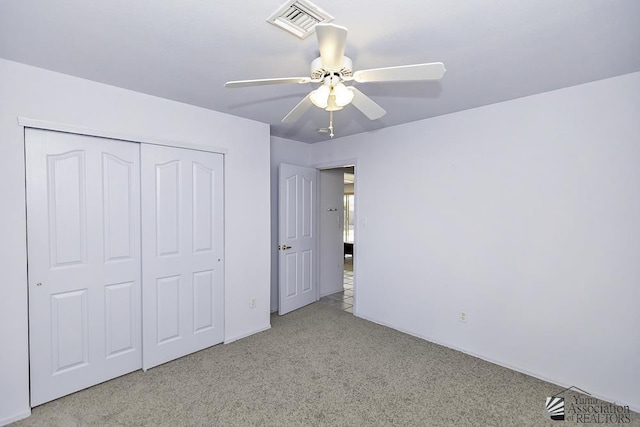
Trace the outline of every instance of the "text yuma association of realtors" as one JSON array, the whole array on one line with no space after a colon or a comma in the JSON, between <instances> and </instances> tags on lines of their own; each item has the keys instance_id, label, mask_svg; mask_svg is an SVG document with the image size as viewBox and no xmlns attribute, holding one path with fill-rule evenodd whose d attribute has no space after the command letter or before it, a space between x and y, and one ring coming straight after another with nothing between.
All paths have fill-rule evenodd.
<instances>
[{"instance_id":1,"label":"text yuma association of realtors","mask_svg":"<svg viewBox=\"0 0 640 427\"><path fill-rule=\"evenodd\" d=\"M569 417L574 418L577 423L592 423L596 424L615 423L630 423L631 419L629 406L623 406L604 402L592 397L573 396L573 401L566 408L566 413Z\"/></svg>"}]
</instances>

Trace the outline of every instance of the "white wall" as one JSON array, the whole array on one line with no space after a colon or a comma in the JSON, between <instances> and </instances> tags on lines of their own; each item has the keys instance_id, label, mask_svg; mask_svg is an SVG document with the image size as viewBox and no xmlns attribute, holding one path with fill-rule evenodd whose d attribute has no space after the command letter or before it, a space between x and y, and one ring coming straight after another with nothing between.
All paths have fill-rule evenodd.
<instances>
[{"instance_id":1,"label":"white wall","mask_svg":"<svg viewBox=\"0 0 640 427\"><path fill-rule=\"evenodd\" d=\"M280 163L285 163L302 166L309 166L309 145L277 137L271 137L271 177L270 179L271 187L271 287L270 308L272 312L278 310L278 235L278 173Z\"/></svg>"},{"instance_id":2,"label":"white wall","mask_svg":"<svg viewBox=\"0 0 640 427\"><path fill-rule=\"evenodd\" d=\"M225 272L226 276L225 299L225 340L229 341L269 327L269 248L270 244L269 223L269 129L267 125L195 107L19 64L0 59L0 191L1 209L0 268L2 272L0 306L0 425L29 414L28 381L26 253L25 240L25 215L23 131L16 120L19 116L136 136L158 138L193 144L226 148L228 153L225 157L225 245L226 249ZM249 309L249 303L251 297L257 298L257 308Z\"/></svg>"},{"instance_id":3,"label":"white wall","mask_svg":"<svg viewBox=\"0 0 640 427\"><path fill-rule=\"evenodd\" d=\"M313 165L355 157L358 163L358 222L367 221L367 227L358 227L357 315L566 386L575 385L600 397L640 410L640 332L640 115L640 72L627 75L314 145L310 150ZM459 311L467 312L468 323L458 321Z\"/></svg>"},{"instance_id":4,"label":"white wall","mask_svg":"<svg viewBox=\"0 0 640 427\"><path fill-rule=\"evenodd\" d=\"M344 248L343 244L344 224L344 211L343 207L344 187L344 169L335 169L321 170L319 174L319 210L318 214L319 226L318 235L319 239L318 284L320 297L343 291L344 271ZM335 209L333 212L328 209Z\"/></svg>"}]
</instances>

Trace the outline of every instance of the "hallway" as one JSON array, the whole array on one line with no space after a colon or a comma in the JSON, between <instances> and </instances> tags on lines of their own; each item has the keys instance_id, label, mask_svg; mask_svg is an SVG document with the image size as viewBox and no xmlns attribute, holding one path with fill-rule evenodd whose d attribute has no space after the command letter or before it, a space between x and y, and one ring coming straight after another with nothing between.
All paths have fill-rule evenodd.
<instances>
[{"instance_id":1,"label":"hallway","mask_svg":"<svg viewBox=\"0 0 640 427\"><path fill-rule=\"evenodd\" d=\"M347 312L353 313L353 255L346 255L344 262L343 291L328 295L320 299L320 303L326 304Z\"/></svg>"}]
</instances>

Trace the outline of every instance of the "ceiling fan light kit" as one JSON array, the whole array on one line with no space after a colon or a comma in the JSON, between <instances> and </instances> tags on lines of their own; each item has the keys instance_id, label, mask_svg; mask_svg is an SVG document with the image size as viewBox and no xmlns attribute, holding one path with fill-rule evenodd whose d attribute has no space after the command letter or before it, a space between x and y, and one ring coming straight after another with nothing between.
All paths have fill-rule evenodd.
<instances>
[{"instance_id":1,"label":"ceiling fan light kit","mask_svg":"<svg viewBox=\"0 0 640 427\"><path fill-rule=\"evenodd\" d=\"M320 23L314 26L321 56L312 61L310 77L299 77L233 81L227 82L224 87L233 88L262 85L301 83L321 83L320 87L312 91L304 98L282 119L282 123L291 123L299 119L312 105L330 112L330 121L328 129L333 138L333 112L338 111L351 104L371 120L377 120L385 115L386 111L370 98L353 86L348 87L343 83L353 81L357 83L430 80L441 79L446 71L443 63L439 62L360 70L354 73L351 59L344 55L348 29L337 25Z\"/></svg>"},{"instance_id":2,"label":"ceiling fan light kit","mask_svg":"<svg viewBox=\"0 0 640 427\"><path fill-rule=\"evenodd\" d=\"M328 104L328 99L331 92L331 88L326 84L324 84L317 89L311 92L310 97L311 100L314 105L320 108L326 108Z\"/></svg>"},{"instance_id":3,"label":"ceiling fan light kit","mask_svg":"<svg viewBox=\"0 0 640 427\"><path fill-rule=\"evenodd\" d=\"M349 91L343 83L340 83L334 87L334 91L335 101L336 105L342 107L349 104L353 100L354 96L353 92Z\"/></svg>"},{"instance_id":4,"label":"ceiling fan light kit","mask_svg":"<svg viewBox=\"0 0 640 427\"><path fill-rule=\"evenodd\" d=\"M322 86L311 92L310 97L311 100L314 105L327 111L336 111L349 104L352 100L354 96L353 92L349 91L345 85L341 82L341 78L336 74L330 74L325 77Z\"/></svg>"}]
</instances>

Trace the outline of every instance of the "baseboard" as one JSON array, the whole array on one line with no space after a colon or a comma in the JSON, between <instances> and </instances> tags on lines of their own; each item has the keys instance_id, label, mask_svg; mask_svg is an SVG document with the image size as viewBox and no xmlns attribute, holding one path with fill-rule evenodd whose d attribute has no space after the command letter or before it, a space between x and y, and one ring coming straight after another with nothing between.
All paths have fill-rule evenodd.
<instances>
[{"instance_id":1,"label":"baseboard","mask_svg":"<svg viewBox=\"0 0 640 427\"><path fill-rule=\"evenodd\" d=\"M9 424L26 418L30 416L31 414L31 410L27 410L29 411L25 412L3 419L0 420L0 426L5 426Z\"/></svg>"},{"instance_id":2,"label":"baseboard","mask_svg":"<svg viewBox=\"0 0 640 427\"><path fill-rule=\"evenodd\" d=\"M398 331L453 350L458 351L505 368L548 382L563 388L567 388L573 386L580 386L575 384L568 384L513 365L463 349L458 347L417 333L393 326L393 325L364 316L357 313L356 316L363 319ZM589 390L590 395L600 400L611 403L615 403L619 405L628 405L630 410L636 412L640 412L640 406L628 403L621 403L618 399Z\"/></svg>"},{"instance_id":3,"label":"baseboard","mask_svg":"<svg viewBox=\"0 0 640 427\"><path fill-rule=\"evenodd\" d=\"M224 344L228 344L233 342L247 337L267 330L271 328L271 327L270 323L269 325L244 334L229 338L225 338L224 343Z\"/></svg>"},{"instance_id":4,"label":"baseboard","mask_svg":"<svg viewBox=\"0 0 640 427\"><path fill-rule=\"evenodd\" d=\"M334 290L327 291L320 293L320 298L325 297L325 296L340 292L344 290L343 286Z\"/></svg>"}]
</instances>

